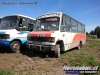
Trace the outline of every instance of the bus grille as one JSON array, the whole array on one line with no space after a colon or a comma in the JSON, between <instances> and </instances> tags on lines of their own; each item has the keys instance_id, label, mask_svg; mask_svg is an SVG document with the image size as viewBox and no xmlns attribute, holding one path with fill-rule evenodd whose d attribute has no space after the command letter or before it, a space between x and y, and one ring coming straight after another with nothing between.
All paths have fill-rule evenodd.
<instances>
[{"instance_id":1,"label":"bus grille","mask_svg":"<svg viewBox=\"0 0 100 75\"><path fill-rule=\"evenodd\" d=\"M28 37L27 40L30 41L36 41L47 42L49 41L49 38L39 37Z\"/></svg>"}]
</instances>

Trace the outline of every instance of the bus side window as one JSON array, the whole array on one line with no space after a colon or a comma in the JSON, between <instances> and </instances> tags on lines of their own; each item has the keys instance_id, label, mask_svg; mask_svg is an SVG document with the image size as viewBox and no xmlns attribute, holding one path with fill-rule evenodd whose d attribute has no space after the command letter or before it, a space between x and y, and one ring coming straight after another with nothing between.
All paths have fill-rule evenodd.
<instances>
[{"instance_id":1,"label":"bus side window","mask_svg":"<svg viewBox=\"0 0 100 75\"><path fill-rule=\"evenodd\" d=\"M22 27L22 18L20 18L19 23L19 27Z\"/></svg>"},{"instance_id":2,"label":"bus side window","mask_svg":"<svg viewBox=\"0 0 100 75\"><path fill-rule=\"evenodd\" d=\"M85 27L82 23L82 31L84 34L85 30Z\"/></svg>"},{"instance_id":3,"label":"bus side window","mask_svg":"<svg viewBox=\"0 0 100 75\"><path fill-rule=\"evenodd\" d=\"M67 26L65 27L67 27L67 31L70 31L71 27L71 22L69 17L66 17Z\"/></svg>"},{"instance_id":4,"label":"bus side window","mask_svg":"<svg viewBox=\"0 0 100 75\"><path fill-rule=\"evenodd\" d=\"M27 27L27 19L25 18L23 18L22 23L22 27Z\"/></svg>"},{"instance_id":5,"label":"bus side window","mask_svg":"<svg viewBox=\"0 0 100 75\"><path fill-rule=\"evenodd\" d=\"M27 27L27 19L25 18L20 18L19 25L19 27Z\"/></svg>"},{"instance_id":6,"label":"bus side window","mask_svg":"<svg viewBox=\"0 0 100 75\"><path fill-rule=\"evenodd\" d=\"M77 32L77 22L73 19L71 19L71 27L72 31Z\"/></svg>"},{"instance_id":7,"label":"bus side window","mask_svg":"<svg viewBox=\"0 0 100 75\"><path fill-rule=\"evenodd\" d=\"M66 32L67 31L66 26L66 18L65 14L63 14L62 19L60 30L63 32Z\"/></svg>"},{"instance_id":8,"label":"bus side window","mask_svg":"<svg viewBox=\"0 0 100 75\"><path fill-rule=\"evenodd\" d=\"M82 32L82 27L81 23L78 23L78 32Z\"/></svg>"}]
</instances>

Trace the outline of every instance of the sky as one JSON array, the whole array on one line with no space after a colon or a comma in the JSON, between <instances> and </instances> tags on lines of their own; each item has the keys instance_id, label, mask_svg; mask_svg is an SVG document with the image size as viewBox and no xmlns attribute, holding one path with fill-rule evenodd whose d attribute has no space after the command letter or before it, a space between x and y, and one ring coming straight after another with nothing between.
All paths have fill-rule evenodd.
<instances>
[{"instance_id":1,"label":"sky","mask_svg":"<svg viewBox=\"0 0 100 75\"><path fill-rule=\"evenodd\" d=\"M0 0L0 17L1 17L13 14L19 14L27 16L34 18L35 18L43 14L50 12L62 12L77 20L82 23L85 24L86 28L86 32L90 32L90 31L95 29L98 26L100 26L100 0ZM20 4L23 3L27 3L29 2L32 4ZM34 4L34 2L37 2L37 4ZM11 4L12 3L14 4Z\"/></svg>"}]
</instances>

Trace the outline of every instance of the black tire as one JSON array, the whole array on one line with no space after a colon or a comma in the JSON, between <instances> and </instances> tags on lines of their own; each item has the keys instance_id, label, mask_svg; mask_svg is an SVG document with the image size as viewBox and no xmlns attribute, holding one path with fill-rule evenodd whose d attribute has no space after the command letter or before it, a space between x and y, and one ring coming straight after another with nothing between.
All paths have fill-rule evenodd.
<instances>
[{"instance_id":1,"label":"black tire","mask_svg":"<svg viewBox=\"0 0 100 75\"><path fill-rule=\"evenodd\" d=\"M81 41L78 47L77 47L79 51L81 49L82 45Z\"/></svg>"},{"instance_id":2,"label":"black tire","mask_svg":"<svg viewBox=\"0 0 100 75\"><path fill-rule=\"evenodd\" d=\"M19 53L20 52L20 48L21 46L20 42L16 41L12 41L14 42L11 42L10 47L11 51L15 53Z\"/></svg>"},{"instance_id":3,"label":"black tire","mask_svg":"<svg viewBox=\"0 0 100 75\"><path fill-rule=\"evenodd\" d=\"M60 57L60 45L58 44L57 43L55 53L55 57L58 58Z\"/></svg>"}]
</instances>

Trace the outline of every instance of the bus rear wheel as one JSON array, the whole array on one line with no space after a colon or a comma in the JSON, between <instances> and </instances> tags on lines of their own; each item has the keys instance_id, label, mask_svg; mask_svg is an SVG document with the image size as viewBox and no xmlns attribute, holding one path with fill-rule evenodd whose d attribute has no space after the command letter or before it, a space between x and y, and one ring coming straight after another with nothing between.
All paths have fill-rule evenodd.
<instances>
[{"instance_id":1,"label":"bus rear wheel","mask_svg":"<svg viewBox=\"0 0 100 75\"><path fill-rule=\"evenodd\" d=\"M11 41L10 48L14 53L19 53L20 51L20 46L21 48L20 42L16 41L13 41L12 43Z\"/></svg>"},{"instance_id":2,"label":"bus rear wheel","mask_svg":"<svg viewBox=\"0 0 100 75\"><path fill-rule=\"evenodd\" d=\"M78 50L80 50L82 46L82 45L81 41L78 47Z\"/></svg>"},{"instance_id":3,"label":"bus rear wheel","mask_svg":"<svg viewBox=\"0 0 100 75\"><path fill-rule=\"evenodd\" d=\"M60 57L60 45L58 44L57 43L55 53L55 57L58 58Z\"/></svg>"}]
</instances>

